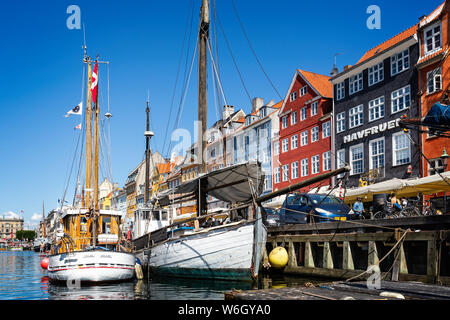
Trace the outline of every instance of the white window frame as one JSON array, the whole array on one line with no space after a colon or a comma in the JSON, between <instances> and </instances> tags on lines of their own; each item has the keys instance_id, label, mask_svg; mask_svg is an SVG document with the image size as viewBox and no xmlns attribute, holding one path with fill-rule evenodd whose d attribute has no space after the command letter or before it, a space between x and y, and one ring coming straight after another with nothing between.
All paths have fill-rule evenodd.
<instances>
[{"instance_id":1,"label":"white window frame","mask_svg":"<svg viewBox=\"0 0 450 320\"><path fill-rule=\"evenodd\" d=\"M369 68L368 69L368 85L371 86L384 80L384 63L383 61Z\"/></svg>"},{"instance_id":2,"label":"white window frame","mask_svg":"<svg viewBox=\"0 0 450 320\"><path fill-rule=\"evenodd\" d=\"M440 67L427 72L427 94L432 94L434 93L442 90L442 67ZM430 84L431 82L432 91L430 91Z\"/></svg>"},{"instance_id":3,"label":"white window frame","mask_svg":"<svg viewBox=\"0 0 450 320\"><path fill-rule=\"evenodd\" d=\"M291 179L297 179L299 174L299 172L298 161L296 161L291 164Z\"/></svg>"},{"instance_id":4,"label":"white window frame","mask_svg":"<svg viewBox=\"0 0 450 320\"><path fill-rule=\"evenodd\" d=\"M307 92L307 85L303 86L301 89L300 87L299 93L300 97L305 95Z\"/></svg>"},{"instance_id":5,"label":"white window frame","mask_svg":"<svg viewBox=\"0 0 450 320\"><path fill-rule=\"evenodd\" d=\"M359 126L363 125L364 121L364 107L362 103L361 105L359 105L350 109L349 112L349 129L355 128ZM354 120L352 126L352 119Z\"/></svg>"},{"instance_id":6,"label":"white window frame","mask_svg":"<svg viewBox=\"0 0 450 320\"><path fill-rule=\"evenodd\" d=\"M304 146L308 144L308 130L301 132L301 146Z\"/></svg>"},{"instance_id":7,"label":"white window frame","mask_svg":"<svg viewBox=\"0 0 450 320\"><path fill-rule=\"evenodd\" d=\"M298 135L296 134L292 136L291 137L291 150L297 149L298 147Z\"/></svg>"},{"instance_id":8,"label":"white window frame","mask_svg":"<svg viewBox=\"0 0 450 320\"><path fill-rule=\"evenodd\" d=\"M311 157L311 174L318 174L320 171L320 155L315 155Z\"/></svg>"},{"instance_id":9,"label":"white window frame","mask_svg":"<svg viewBox=\"0 0 450 320\"><path fill-rule=\"evenodd\" d=\"M336 152L336 169L341 168L345 166L345 149L341 149ZM336 177L340 178L344 176L344 173L340 174Z\"/></svg>"},{"instance_id":10,"label":"white window frame","mask_svg":"<svg viewBox=\"0 0 450 320\"><path fill-rule=\"evenodd\" d=\"M391 93L391 114L397 113L407 109L411 106L411 92L410 85L406 86L396 90ZM403 107L399 108L399 104L396 105L396 101L400 101L400 98L403 104ZM408 101L408 105L406 107L406 101ZM408 97L408 99L405 98ZM396 108L396 110L393 109Z\"/></svg>"},{"instance_id":11,"label":"white window frame","mask_svg":"<svg viewBox=\"0 0 450 320\"><path fill-rule=\"evenodd\" d=\"M315 101L311 103L311 116L314 116L318 114L318 101Z\"/></svg>"},{"instance_id":12,"label":"white window frame","mask_svg":"<svg viewBox=\"0 0 450 320\"><path fill-rule=\"evenodd\" d=\"M307 158L301 160L301 177L304 177L309 175L309 159Z\"/></svg>"},{"instance_id":13,"label":"white window frame","mask_svg":"<svg viewBox=\"0 0 450 320\"><path fill-rule=\"evenodd\" d=\"M391 76L397 75L398 74L409 69L410 67L410 59L409 48L393 55L390 60L391 68ZM401 67L401 69L399 69L399 64ZM394 69L395 66L395 71Z\"/></svg>"},{"instance_id":14,"label":"white window frame","mask_svg":"<svg viewBox=\"0 0 450 320\"><path fill-rule=\"evenodd\" d=\"M282 140L282 153L288 152L289 150L289 140L290 139L286 138Z\"/></svg>"},{"instance_id":15,"label":"white window frame","mask_svg":"<svg viewBox=\"0 0 450 320\"><path fill-rule=\"evenodd\" d=\"M322 154L322 165L323 171L326 171L331 170L331 151L327 151Z\"/></svg>"},{"instance_id":16,"label":"white window frame","mask_svg":"<svg viewBox=\"0 0 450 320\"><path fill-rule=\"evenodd\" d=\"M293 111L290 116L291 121L291 125L293 125L297 123L297 111Z\"/></svg>"},{"instance_id":17,"label":"white window frame","mask_svg":"<svg viewBox=\"0 0 450 320\"><path fill-rule=\"evenodd\" d=\"M300 120L303 121L307 119L307 108L306 106L300 109Z\"/></svg>"},{"instance_id":18,"label":"white window frame","mask_svg":"<svg viewBox=\"0 0 450 320\"><path fill-rule=\"evenodd\" d=\"M342 132L346 130L346 111L339 113L336 116L336 132L338 133Z\"/></svg>"},{"instance_id":19,"label":"white window frame","mask_svg":"<svg viewBox=\"0 0 450 320\"><path fill-rule=\"evenodd\" d=\"M345 81L342 81L336 85L336 100L342 100L345 96Z\"/></svg>"},{"instance_id":20,"label":"white window frame","mask_svg":"<svg viewBox=\"0 0 450 320\"><path fill-rule=\"evenodd\" d=\"M286 164L282 166L282 181L284 182L289 180L289 173L290 175L289 168L289 164Z\"/></svg>"},{"instance_id":21,"label":"white window frame","mask_svg":"<svg viewBox=\"0 0 450 320\"><path fill-rule=\"evenodd\" d=\"M411 143L406 133L402 132L397 132L392 135L392 165L393 167L407 164L411 163ZM403 148L399 150L397 147L396 140L394 139L398 136L404 136L406 141L408 142L408 155L409 161L407 162L398 163L397 154L398 151L406 149L407 148Z\"/></svg>"},{"instance_id":22,"label":"white window frame","mask_svg":"<svg viewBox=\"0 0 450 320\"><path fill-rule=\"evenodd\" d=\"M361 144L350 146L349 149L349 154L350 166L351 170L350 171L350 175L353 175L360 174L364 173L364 145L363 143L359 143ZM361 149L362 151L362 155L361 159L354 160L357 161L361 161L362 165L361 166L361 172L355 172L353 156L353 150L355 150L356 149Z\"/></svg>"},{"instance_id":23,"label":"white window frame","mask_svg":"<svg viewBox=\"0 0 450 320\"><path fill-rule=\"evenodd\" d=\"M274 170L274 182L276 183L280 183L281 181L281 169L280 167L276 167Z\"/></svg>"},{"instance_id":24,"label":"white window frame","mask_svg":"<svg viewBox=\"0 0 450 320\"><path fill-rule=\"evenodd\" d=\"M319 126L318 126L311 128L311 143L315 142L319 140Z\"/></svg>"},{"instance_id":25,"label":"white window frame","mask_svg":"<svg viewBox=\"0 0 450 320\"><path fill-rule=\"evenodd\" d=\"M275 141L274 144L274 155L279 155L280 153L280 143L279 141Z\"/></svg>"},{"instance_id":26,"label":"white window frame","mask_svg":"<svg viewBox=\"0 0 450 320\"><path fill-rule=\"evenodd\" d=\"M349 94L351 95L360 91L363 90L363 73L361 72L349 78Z\"/></svg>"},{"instance_id":27,"label":"white window frame","mask_svg":"<svg viewBox=\"0 0 450 320\"><path fill-rule=\"evenodd\" d=\"M282 125L282 129L284 129L288 127L288 116L286 115L287 116L283 116L281 119Z\"/></svg>"},{"instance_id":28,"label":"white window frame","mask_svg":"<svg viewBox=\"0 0 450 320\"><path fill-rule=\"evenodd\" d=\"M324 139L331 136L331 121L327 121L322 124L322 138Z\"/></svg>"},{"instance_id":29,"label":"white window frame","mask_svg":"<svg viewBox=\"0 0 450 320\"><path fill-rule=\"evenodd\" d=\"M370 122L383 118L385 115L385 100L384 96L381 96L377 98L370 101L369 101L368 105L369 121Z\"/></svg>"},{"instance_id":30,"label":"white window frame","mask_svg":"<svg viewBox=\"0 0 450 320\"><path fill-rule=\"evenodd\" d=\"M291 102L297 99L297 91L293 91L290 95L290 102Z\"/></svg>"},{"instance_id":31,"label":"white window frame","mask_svg":"<svg viewBox=\"0 0 450 320\"><path fill-rule=\"evenodd\" d=\"M373 165L373 161L374 157L380 157L382 154L383 158L383 162L382 165L377 167L378 168L383 168L385 167L386 159L386 148L385 139L384 137L380 137L382 138L374 139L369 141L369 168L370 170L375 169ZM383 143L383 148L382 153L380 153L374 154L374 152L372 144L375 143L379 143L377 142L382 141Z\"/></svg>"},{"instance_id":32,"label":"white window frame","mask_svg":"<svg viewBox=\"0 0 450 320\"><path fill-rule=\"evenodd\" d=\"M431 54L441 49L442 47L442 26L441 22L438 22L426 28L423 33L424 35L424 54L427 55ZM439 39L439 46L436 45L436 38L437 32L436 34L435 30L438 26L439 28L439 33L438 31ZM432 48L428 50L428 39L432 39ZM431 30L431 35L427 37L427 33Z\"/></svg>"}]
</instances>

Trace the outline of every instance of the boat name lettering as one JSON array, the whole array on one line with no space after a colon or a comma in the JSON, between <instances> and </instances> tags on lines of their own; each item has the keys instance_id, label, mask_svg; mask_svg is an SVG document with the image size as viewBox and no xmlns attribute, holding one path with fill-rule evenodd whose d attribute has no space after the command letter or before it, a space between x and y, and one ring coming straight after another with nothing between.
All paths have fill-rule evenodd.
<instances>
[{"instance_id":1,"label":"boat name lettering","mask_svg":"<svg viewBox=\"0 0 450 320\"><path fill-rule=\"evenodd\" d=\"M102 255L99 257L104 258L111 258L111 256L109 255Z\"/></svg>"},{"instance_id":2,"label":"boat name lettering","mask_svg":"<svg viewBox=\"0 0 450 320\"><path fill-rule=\"evenodd\" d=\"M92 258L95 256L93 255L87 255L83 256L83 258Z\"/></svg>"},{"instance_id":3,"label":"boat name lettering","mask_svg":"<svg viewBox=\"0 0 450 320\"><path fill-rule=\"evenodd\" d=\"M66 259L65 258L64 263L68 263L75 262L79 259Z\"/></svg>"}]
</instances>

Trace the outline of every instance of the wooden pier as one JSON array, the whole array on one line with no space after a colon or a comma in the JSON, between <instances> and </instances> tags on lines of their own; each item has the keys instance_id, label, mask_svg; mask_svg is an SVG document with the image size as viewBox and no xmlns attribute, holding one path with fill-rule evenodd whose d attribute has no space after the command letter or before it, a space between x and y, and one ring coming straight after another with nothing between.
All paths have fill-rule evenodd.
<instances>
[{"instance_id":1,"label":"wooden pier","mask_svg":"<svg viewBox=\"0 0 450 320\"><path fill-rule=\"evenodd\" d=\"M338 279L347 279L354 278L358 280L366 279L371 276L373 272L366 272L370 266L379 266L382 280L403 281L417 281L433 284L450 284L450 215L440 216L371 220L340 221L325 223L288 225L268 228L269 233L263 262L268 266L268 255L272 249L278 246L284 247L288 253L288 264L281 270L276 270L287 274Z\"/></svg>"},{"instance_id":2,"label":"wooden pier","mask_svg":"<svg viewBox=\"0 0 450 320\"><path fill-rule=\"evenodd\" d=\"M321 285L311 286L302 286L272 289L254 290L243 291L235 290L225 293L225 300L450 300L450 287L446 287L419 283L403 282L381 281L379 288L368 288L365 281L359 282L349 282L325 283Z\"/></svg>"}]
</instances>

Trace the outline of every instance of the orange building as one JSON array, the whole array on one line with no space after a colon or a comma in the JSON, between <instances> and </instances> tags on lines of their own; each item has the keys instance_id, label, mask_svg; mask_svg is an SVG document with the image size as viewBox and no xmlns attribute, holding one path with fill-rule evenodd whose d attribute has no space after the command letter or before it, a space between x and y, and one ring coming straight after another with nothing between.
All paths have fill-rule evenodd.
<instances>
[{"instance_id":1,"label":"orange building","mask_svg":"<svg viewBox=\"0 0 450 320\"><path fill-rule=\"evenodd\" d=\"M419 44L419 57L416 67L418 71L419 81L418 87L420 99L420 113L423 118L437 101L445 104L449 104L450 64L449 56L450 52L450 27L449 23L450 1L447 0L430 14L421 18L419 24L417 33ZM436 174L436 170L441 172L450 170L444 167L441 157L444 153L444 147L448 153L450 150L450 140L445 137L441 137L427 133L423 133L420 140L424 157L422 157L421 164L421 175L425 177L431 175ZM434 199L436 207L445 208L444 199L447 198L447 202L450 198L450 193L445 194L441 193L430 196ZM447 204L447 211L450 206Z\"/></svg>"}]
</instances>

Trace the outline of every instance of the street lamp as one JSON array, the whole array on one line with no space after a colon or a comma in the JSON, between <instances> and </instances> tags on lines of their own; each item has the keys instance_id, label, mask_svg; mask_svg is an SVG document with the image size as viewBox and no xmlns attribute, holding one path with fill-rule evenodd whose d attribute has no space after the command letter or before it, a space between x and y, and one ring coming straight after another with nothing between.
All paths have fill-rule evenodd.
<instances>
[{"instance_id":1,"label":"street lamp","mask_svg":"<svg viewBox=\"0 0 450 320\"><path fill-rule=\"evenodd\" d=\"M448 170L447 169L448 160L449 156L446 151L446 149L444 146L443 154L439 157L442 159L442 163L444 171Z\"/></svg>"}]
</instances>

